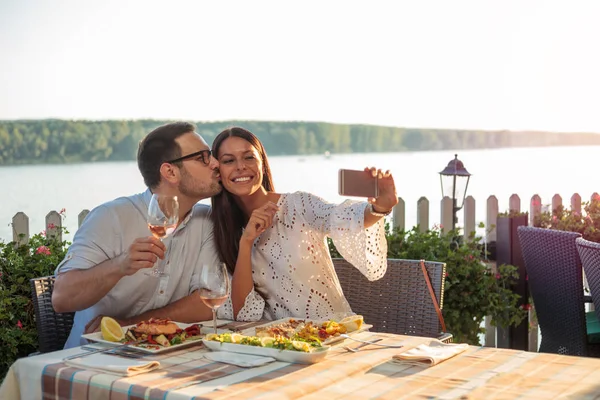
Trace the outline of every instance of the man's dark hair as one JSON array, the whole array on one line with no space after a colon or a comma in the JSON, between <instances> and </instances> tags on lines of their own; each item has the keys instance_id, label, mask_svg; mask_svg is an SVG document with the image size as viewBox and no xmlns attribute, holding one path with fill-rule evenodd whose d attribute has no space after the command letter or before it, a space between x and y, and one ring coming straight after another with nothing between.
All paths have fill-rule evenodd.
<instances>
[{"instance_id":1,"label":"man's dark hair","mask_svg":"<svg viewBox=\"0 0 600 400\"><path fill-rule=\"evenodd\" d=\"M147 187L151 189L157 187L161 181L160 170L161 165L166 162L181 157L181 148L175 140L186 133L195 132L195 125L185 122L176 122L160 126L148 134L139 144L137 157L138 167Z\"/></svg>"}]
</instances>

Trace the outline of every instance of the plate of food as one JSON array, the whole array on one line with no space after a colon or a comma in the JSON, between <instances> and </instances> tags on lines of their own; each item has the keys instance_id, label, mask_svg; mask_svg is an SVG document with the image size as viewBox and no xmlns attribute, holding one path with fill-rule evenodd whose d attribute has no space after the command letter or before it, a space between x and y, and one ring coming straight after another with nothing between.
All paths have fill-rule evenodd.
<instances>
[{"instance_id":1,"label":"plate of food","mask_svg":"<svg viewBox=\"0 0 600 400\"><path fill-rule=\"evenodd\" d=\"M275 338L271 337L246 336L238 333L225 333L223 334L207 334L202 341L206 347L213 351L222 351L260 356L271 357L277 360L292 363L312 364L320 361L325 358L330 348L315 342L310 342L299 340L293 340L282 337Z\"/></svg>"},{"instance_id":2,"label":"plate of food","mask_svg":"<svg viewBox=\"0 0 600 400\"><path fill-rule=\"evenodd\" d=\"M300 340L310 342L314 342L323 345L330 345L337 342L345 340L340 334L349 334L361 332L372 328L372 325L364 324L362 315L353 315L338 321L331 320L321 321L316 321L307 319L285 318L262 325L244 330L240 333L247 336L268 337L283 337L292 340Z\"/></svg>"},{"instance_id":3,"label":"plate of food","mask_svg":"<svg viewBox=\"0 0 600 400\"><path fill-rule=\"evenodd\" d=\"M190 324L175 322L168 319L160 319L154 318L131 325L122 327L113 319L104 317L101 326L101 331L82 335L83 338L89 341L117 345L123 345L129 343L129 346L143 352L152 353L159 353L183 347L200 342L204 334L209 332L213 332L213 328L203 328L200 323ZM217 330L222 333L229 331L223 330Z\"/></svg>"}]
</instances>

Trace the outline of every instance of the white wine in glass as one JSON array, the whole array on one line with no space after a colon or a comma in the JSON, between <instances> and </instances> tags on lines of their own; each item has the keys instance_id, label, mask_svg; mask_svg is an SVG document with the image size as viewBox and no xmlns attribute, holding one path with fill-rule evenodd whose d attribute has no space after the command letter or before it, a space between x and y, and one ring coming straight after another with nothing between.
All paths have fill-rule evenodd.
<instances>
[{"instance_id":1,"label":"white wine in glass","mask_svg":"<svg viewBox=\"0 0 600 400\"><path fill-rule=\"evenodd\" d=\"M203 265L200 275L200 285L199 294L202 301L206 306L212 309L213 319L214 333L217 333L216 313L218 308L225 303L229 295L230 283L226 265L223 263L217 263L215 264L207 264Z\"/></svg>"},{"instance_id":2,"label":"white wine in glass","mask_svg":"<svg viewBox=\"0 0 600 400\"><path fill-rule=\"evenodd\" d=\"M153 236L162 241L174 232L177 226L179 215L179 206L177 196L153 194L148 207L148 214L147 221L149 229ZM160 261L159 260L151 270L145 274L155 277L168 276L158 265Z\"/></svg>"}]
</instances>

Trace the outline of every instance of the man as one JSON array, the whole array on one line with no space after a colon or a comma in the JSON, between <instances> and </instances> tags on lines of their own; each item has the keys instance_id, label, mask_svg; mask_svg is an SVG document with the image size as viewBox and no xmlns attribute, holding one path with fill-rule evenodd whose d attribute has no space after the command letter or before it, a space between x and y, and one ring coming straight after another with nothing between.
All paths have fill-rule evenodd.
<instances>
[{"instance_id":1,"label":"man","mask_svg":"<svg viewBox=\"0 0 600 400\"><path fill-rule=\"evenodd\" d=\"M208 215L209 207L196 202L220 192L218 165L205 141L196 133L193 125L181 121L161 126L150 133L140 142L137 158L139 169L148 188L144 193L117 199L99 206L89 214L77 232L65 258L57 268L52 300L56 312L76 312L74 325L64 348L79 346L81 334L98 330L102 315L108 315L117 319L121 325L133 324L151 317L166 318L181 322L194 322L212 319L211 310L202 303L198 294L200 269L203 264L220 262L213 244L212 229ZM179 205L179 224L173 234L162 242L150 235L147 223L147 209L153 193L178 196ZM145 274L158 260L167 276L156 277ZM231 302L220 311L232 315ZM251 312L244 318L259 319L260 315Z\"/></svg>"}]
</instances>

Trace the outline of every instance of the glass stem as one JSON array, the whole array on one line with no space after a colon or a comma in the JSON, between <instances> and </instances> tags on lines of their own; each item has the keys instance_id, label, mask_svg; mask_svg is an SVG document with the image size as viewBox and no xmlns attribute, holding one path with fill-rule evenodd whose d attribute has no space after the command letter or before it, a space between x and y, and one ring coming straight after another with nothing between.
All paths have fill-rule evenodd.
<instances>
[{"instance_id":1,"label":"glass stem","mask_svg":"<svg viewBox=\"0 0 600 400\"><path fill-rule=\"evenodd\" d=\"M213 321L214 333L217 334L217 323L216 312L216 308L212 308L213 317Z\"/></svg>"}]
</instances>

